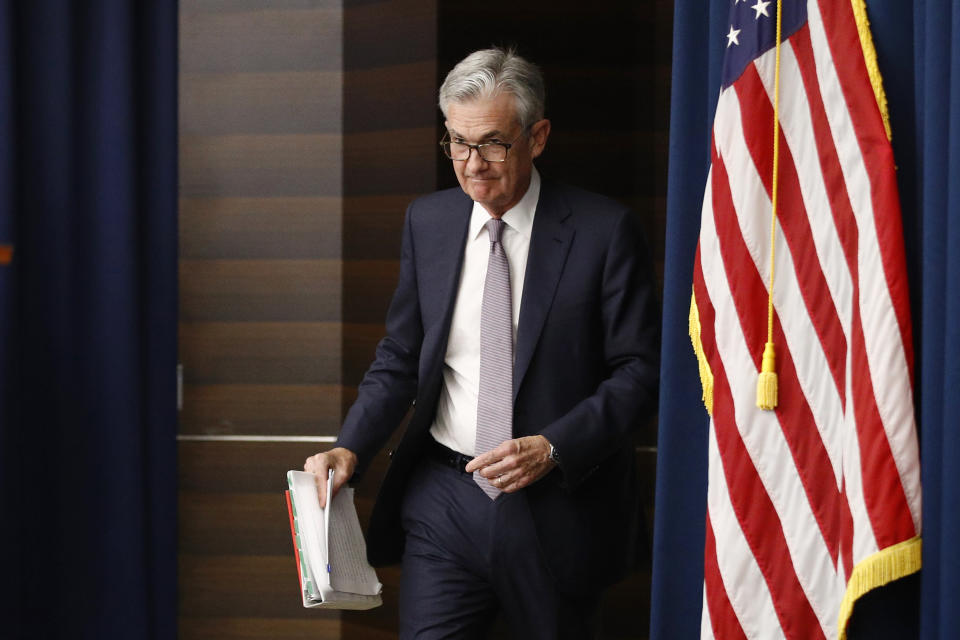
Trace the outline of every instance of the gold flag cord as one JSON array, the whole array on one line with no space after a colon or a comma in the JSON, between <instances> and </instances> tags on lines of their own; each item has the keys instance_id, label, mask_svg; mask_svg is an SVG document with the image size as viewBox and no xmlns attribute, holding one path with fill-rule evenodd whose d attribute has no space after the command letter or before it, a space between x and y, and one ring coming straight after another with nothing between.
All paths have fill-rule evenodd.
<instances>
[{"instance_id":1,"label":"gold flag cord","mask_svg":"<svg viewBox=\"0 0 960 640\"><path fill-rule=\"evenodd\" d=\"M772 181L772 203L770 241L769 284L767 312L767 338L762 357L762 364L757 383L757 407L766 410L774 410L778 403L778 381L775 363L775 350L773 340L773 295L775 268L775 253L776 223L778 210L779 126L780 72L782 23L782 0L777 0L774 88L774 111L773 115L774 125Z\"/></svg>"}]
</instances>

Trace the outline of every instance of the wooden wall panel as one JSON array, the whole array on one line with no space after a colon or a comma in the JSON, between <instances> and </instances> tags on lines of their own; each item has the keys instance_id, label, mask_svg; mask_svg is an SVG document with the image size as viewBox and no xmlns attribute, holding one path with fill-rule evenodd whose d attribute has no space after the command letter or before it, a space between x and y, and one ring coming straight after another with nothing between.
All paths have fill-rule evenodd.
<instances>
[{"instance_id":1,"label":"wooden wall panel","mask_svg":"<svg viewBox=\"0 0 960 640\"><path fill-rule=\"evenodd\" d=\"M306 132L324 132L339 133L340 129L343 82L340 71L280 71L276 72L254 72L200 73L184 74L180 80L181 130L188 132L203 132L207 134L222 134L240 132L267 134ZM276 100L277 96L283 96L284 100Z\"/></svg>"},{"instance_id":2,"label":"wooden wall panel","mask_svg":"<svg viewBox=\"0 0 960 640\"><path fill-rule=\"evenodd\" d=\"M250 3L247 10L235 10L234 3L206 3L193 0L181 0L180 65L182 74L202 72L322 70L336 71L342 68L342 10L340 2L325 2L326 7L296 6L291 3Z\"/></svg>"},{"instance_id":3,"label":"wooden wall panel","mask_svg":"<svg viewBox=\"0 0 960 640\"><path fill-rule=\"evenodd\" d=\"M180 622L180 640L320 640L341 638L341 620L329 616L318 620L306 619L224 617L182 618Z\"/></svg>"},{"instance_id":4,"label":"wooden wall panel","mask_svg":"<svg viewBox=\"0 0 960 640\"><path fill-rule=\"evenodd\" d=\"M341 407L345 393L340 384L267 384L246 383L232 384L218 383L214 384L190 384L185 387L183 407L180 417L180 434L234 435L253 434L277 436L289 435L306 436L335 436L339 430Z\"/></svg>"},{"instance_id":5,"label":"wooden wall panel","mask_svg":"<svg viewBox=\"0 0 960 640\"><path fill-rule=\"evenodd\" d=\"M188 322L217 321L338 321L340 316L339 303L341 260L261 260L255 259L233 260L191 260L181 259L180 264L180 285L181 319Z\"/></svg>"},{"instance_id":6,"label":"wooden wall panel","mask_svg":"<svg viewBox=\"0 0 960 640\"><path fill-rule=\"evenodd\" d=\"M338 382L339 350L341 329L339 323L331 322L182 322L180 326L180 346L186 384L236 383L323 384L334 384Z\"/></svg>"},{"instance_id":7,"label":"wooden wall panel","mask_svg":"<svg viewBox=\"0 0 960 640\"><path fill-rule=\"evenodd\" d=\"M189 197L202 196L256 197L283 196L335 196L340 194L341 184L340 162L342 139L338 134L321 133L317 134L248 134L202 135L180 134L180 195Z\"/></svg>"},{"instance_id":8,"label":"wooden wall panel","mask_svg":"<svg viewBox=\"0 0 960 640\"><path fill-rule=\"evenodd\" d=\"M349 239L343 246L343 258L350 261L367 259L388 260L397 260L400 254L403 217L406 208L417 195L412 193L351 196L344 197L343 210L344 219L349 221L348 227Z\"/></svg>"},{"instance_id":9,"label":"wooden wall panel","mask_svg":"<svg viewBox=\"0 0 960 640\"><path fill-rule=\"evenodd\" d=\"M338 197L227 197L197 197L180 199L180 258L185 259L229 259L233 258L276 259L336 258L340 256L342 199Z\"/></svg>"},{"instance_id":10,"label":"wooden wall panel","mask_svg":"<svg viewBox=\"0 0 960 640\"><path fill-rule=\"evenodd\" d=\"M436 0L374 0L347 2L344 18L344 131L343 306L342 381L347 389L355 387L373 358L375 345L383 335L385 312L397 280L401 228L406 207L417 196L435 190L439 138L436 132ZM342 618L342 639L396 638L396 626L399 568L393 567L377 571L384 586L384 606L369 612L345 612ZM366 519L385 467L386 457L381 454L371 467L357 491L362 521ZM352 400L352 394L344 394L344 410Z\"/></svg>"},{"instance_id":11,"label":"wooden wall panel","mask_svg":"<svg viewBox=\"0 0 960 640\"><path fill-rule=\"evenodd\" d=\"M339 425L343 395L353 396L341 383L343 117L342 4L340 0L181 0L180 100L181 308L180 356L184 372L180 457L180 637L190 639L339 639L340 614L302 608L283 494L286 470L298 468L321 444L307 442L292 443L192 441L185 438L333 436Z\"/></svg>"},{"instance_id":12,"label":"wooden wall panel","mask_svg":"<svg viewBox=\"0 0 960 640\"><path fill-rule=\"evenodd\" d=\"M371 67L351 67L348 80L344 85L344 103L349 107L349 117L344 120L345 132L386 131L397 129L411 129L421 127L426 123L432 125L431 110L427 102L435 93L436 65L434 58L430 58L397 65L392 59L387 65ZM350 65L358 63L352 58L353 49L351 48Z\"/></svg>"},{"instance_id":13,"label":"wooden wall panel","mask_svg":"<svg viewBox=\"0 0 960 640\"><path fill-rule=\"evenodd\" d=\"M339 614L302 609L283 492L286 487L285 474L289 468L299 468L305 458L317 450L314 443L180 442L180 510L180 637L214 639L253 638L274 639L310 637L333 640L340 637Z\"/></svg>"}]
</instances>

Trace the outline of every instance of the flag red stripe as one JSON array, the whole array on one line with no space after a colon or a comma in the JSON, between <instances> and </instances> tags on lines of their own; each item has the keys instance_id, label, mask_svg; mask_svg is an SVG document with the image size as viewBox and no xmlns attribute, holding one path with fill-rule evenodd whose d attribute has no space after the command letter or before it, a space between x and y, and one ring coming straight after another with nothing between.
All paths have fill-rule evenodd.
<instances>
[{"instance_id":1,"label":"flag red stripe","mask_svg":"<svg viewBox=\"0 0 960 640\"><path fill-rule=\"evenodd\" d=\"M845 480L841 493L845 509L841 515L841 538L840 542L842 559L845 579L849 580L853 570L853 544L854 522L846 489L846 482Z\"/></svg>"},{"instance_id":2,"label":"flag red stripe","mask_svg":"<svg viewBox=\"0 0 960 640\"><path fill-rule=\"evenodd\" d=\"M778 375L780 379L780 402L776 411L784 436L790 449L810 506L821 532L822 538L835 564L838 556L840 534L839 510L848 506L840 498L834 470L801 387L778 316L774 313L774 340L780 347L777 355ZM732 296L744 334L755 334L765 329L766 313L759 314L756 301L766 299L766 289L757 271L751 267L752 259L737 225L728 185L726 167L713 148L713 206L724 265L730 281L736 279L738 286L732 288ZM760 353L752 353L758 372L760 368Z\"/></svg>"},{"instance_id":3,"label":"flag red stripe","mask_svg":"<svg viewBox=\"0 0 960 640\"><path fill-rule=\"evenodd\" d=\"M846 338L828 286L819 261L792 154L781 129L780 134L778 217L785 238L789 246L802 297L813 326L819 338L839 396L845 399L845 355L847 351ZM772 137L773 109L755 65L749 65L734 86L741 105L742 126L746 143L769 196L772 192Z\"/></svg>"},{"instance_id":4,"label":"flag red stripe","mask_svg":"<svg viewBox=\"0 0 960 640\"><path fill-rule=\"evenodd\" d=\"M707 604L709 609L711 624L715 639L746 640L746 636L727 595L717 561L716 543L711 521L708 512L706 520L705 561L704 567L706 595Z\"/></svg>"},{"instance_id":5,"label":"flag red stripe","mask_svg":"<svg viewBox=\"0 0 960 640\"><path fill-rule=\"evenodd\" d=\"M703 274L699 241L696 250L693 277L694 295L696 300L701 328L701 344L707 361L711 362L718 357L714 330L715 322L715 312L708 294Z\"/></svg>"},{"instance_id":6,"label":"flag red stripe","mask_svg":"<svg viewBox=\"0 0 960 640\"><path fill-rule=\"evenodd\" d=\"M876 230L883 266L884 276L899 326L902 344L912 384L914 361L902 222L893 156L863 57L855 19L849 6L840 3L817 0L835 67L846 102L866 170L871 182L871 194Z\"/></svg>"},{"instance_id":7,"label":"flag red stripe","mask_svg":"<svg viewBox=\"0 0 960 640\"><path fill-rule=\"evenodd\" d=\"M854 327L852 339L853 375L852 380L854 412L860 452L860 471L863 482L864 497L878 547L882 549L916 536L916 532L899 473L876 404L873 386L868 367L865 340L861 324L859 305L854 304Z\"/></svg>"}]
</instances>

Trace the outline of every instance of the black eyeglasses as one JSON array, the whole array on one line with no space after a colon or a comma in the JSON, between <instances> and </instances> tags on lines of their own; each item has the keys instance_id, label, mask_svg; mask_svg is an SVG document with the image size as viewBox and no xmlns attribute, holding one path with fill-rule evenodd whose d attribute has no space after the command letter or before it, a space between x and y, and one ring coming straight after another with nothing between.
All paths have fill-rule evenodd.
<instances>
[{"instance_id":1,"label":"black eyeglasses","mask_svg":"<svg viewBox=\"0 0 960 640\"><path fill-rule=\"evenodd\" d=\"M504 162L507 157L508 151L519 138L526 134L528 130L524 129L514 140L508 143L500 142L491 142L475 144L451 140L448 131L439 143L445 155L450 159L456 161L465 161L469 159L471 150L476 150L481 159L487 162Z\"/></svg>"}]
</instances>

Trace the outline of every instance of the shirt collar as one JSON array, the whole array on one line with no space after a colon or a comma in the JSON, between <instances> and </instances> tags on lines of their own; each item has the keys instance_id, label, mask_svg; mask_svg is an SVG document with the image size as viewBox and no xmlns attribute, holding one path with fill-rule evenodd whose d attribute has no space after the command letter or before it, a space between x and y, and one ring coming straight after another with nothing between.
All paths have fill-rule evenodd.
<instances>
[{"instance_id":1,"label":"shirt collar","mask_svg":"<svg viewBox=\"0 0 960 640\"><path fill-rule=\"evenodd\" d=\"M519 202L502 215L502 219L509 227L522 234L527 238L531 238L534 217L539 198L541 179L535 167L532 168L530 183L526 192ZM476 239L491 216L480 203L474 202L470 221L469 238Z\"/></svg>"}]
</instances>

